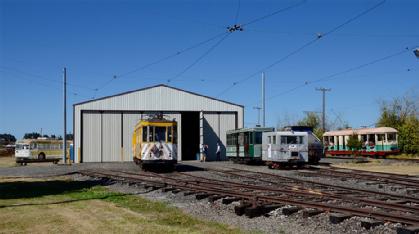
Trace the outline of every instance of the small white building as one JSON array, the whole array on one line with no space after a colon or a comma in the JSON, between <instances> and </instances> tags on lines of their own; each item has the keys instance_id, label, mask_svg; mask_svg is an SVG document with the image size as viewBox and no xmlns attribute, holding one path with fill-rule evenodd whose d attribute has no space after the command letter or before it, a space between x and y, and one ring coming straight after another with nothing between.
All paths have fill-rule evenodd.
<instances>
[{"instance_id":1,"label":"small white building","mask_svg":"<svg viewBox=\"0 0 419 234\"><path fill-rule=\"evenodd\" d=\"M156 86L140 89L79 103L73 105L74 160L76 163L85 162L104 162L133 161L131 137L135 126L140 120L151 114L162 113L178 122L178 160L196 160L201 144L208 144L209 159L215 159L216 145L217 141L221 141L222 155L225 160L226 131L243 127L244 107L240 105L161 84Z\"/></svg>"}]
</instances>

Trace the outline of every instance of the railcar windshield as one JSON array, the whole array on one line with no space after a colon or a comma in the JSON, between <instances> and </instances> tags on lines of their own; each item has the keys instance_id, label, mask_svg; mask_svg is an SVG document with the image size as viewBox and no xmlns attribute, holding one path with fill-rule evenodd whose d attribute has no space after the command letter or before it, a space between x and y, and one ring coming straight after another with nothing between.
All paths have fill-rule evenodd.
<instances>
[{"instance_id":1,"label":"railcar windshield","mask_svg":"<svg viewBox=\"0 0 419 234\"><path fill-rule=\"evenodd\" d=\"M165 142L166 140L166 127L155 127L155 141L161 142L159 141L161 141Z\"/></svg>"},{"instance_id":2,"label":"railcar windshield","mask_svg":"<svg viewBox=\"0 0 419 234\"><path fill-rule=\"evenodd\" d=\"M15 149L16 150L25 150L23 149L28 150L29 148L29 144L16 144Z\"/></svg>"},{"instance_id":3,"label":"railcar windshield","mask_svg":"<svg viewBox=\"0 0 419 234\"><path fill-rule=\"evenodd\" d=\"M302 144L304 143L303 138L303 136L281 136L281 144Z\"/></svg>"}]
</instances>

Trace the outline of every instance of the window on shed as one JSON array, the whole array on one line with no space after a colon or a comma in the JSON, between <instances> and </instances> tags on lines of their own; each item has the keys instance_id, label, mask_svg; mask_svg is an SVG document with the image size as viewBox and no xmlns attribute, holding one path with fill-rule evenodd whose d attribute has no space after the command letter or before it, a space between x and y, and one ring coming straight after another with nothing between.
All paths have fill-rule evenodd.
<instances>
[{"instance_id":1,"label":"window on shed","mask_svg":"<svg viewBox=\"0 0 419 234\"><path fill-rule=\"evenodd\" d=\"M271 144L272 143L271 138L271 136L268 136L268 144Z\"/></svg>"},{"instance_id":2,"label":"window on shed","mask_svg":"<svg viewBox=\"0 0 419 234\"><path fill-rule=\"evenodd\" d=\"M276 144L276 136L274 136L276 135L272 136L272 140L273 144Z\"/></svg>"}]
</instances>

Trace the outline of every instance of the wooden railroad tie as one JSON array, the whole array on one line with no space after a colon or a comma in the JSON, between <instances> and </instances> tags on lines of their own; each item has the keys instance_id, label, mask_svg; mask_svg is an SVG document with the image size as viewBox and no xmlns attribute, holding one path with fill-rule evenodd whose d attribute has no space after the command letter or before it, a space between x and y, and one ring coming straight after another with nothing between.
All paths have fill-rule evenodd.
<instances>
[{"instance_id":1,"label":"wooden railroad tie","mask_svg":"<svg viewBox=\"0 0 419 234\"><path fill-rule=\"evenodd\" d=\"M397 234L415 234L419 233L419 226L409 226L407 227L398 227L397 230Z\"/></svg>"},{"instance_id":2,"label":"wooden railroad tie","mask_svg":"<svg viewBox=\"0 0 419 234\"><path fill-rule=\"evenodd\" d=\"M329 216L329 221L333 224L337 224L342 222L347 219L352 217L352 215L345 214L339 213L331 213Z\"/></svg>"},{"instance_id":3,"label":"wooden railroad tie","mask_svg":"<svg viewBox=\"0 0 419 234\"><path fill-rule=\"evenodd\" d=\"M383 225L384 223L384 222L377 220L371 220L367 219L369 220L362 220L361 222L361 226L368 230L377 226Z\"/></svg>"}]
</instances>

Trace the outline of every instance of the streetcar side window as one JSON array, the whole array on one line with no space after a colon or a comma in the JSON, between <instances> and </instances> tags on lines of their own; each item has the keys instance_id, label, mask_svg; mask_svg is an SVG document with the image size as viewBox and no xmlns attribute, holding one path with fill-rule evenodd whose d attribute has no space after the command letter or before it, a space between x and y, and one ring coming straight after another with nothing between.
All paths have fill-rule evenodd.
<instances>
[{"instance_id":1,"label":"streetcar side window","mask_svg":"<svg viewBox=\"0 0 419 234\"><path fill-rule=\"evenodd\" d=\"M299 136L298 139L298 143L300 144L304 144L304 137L303 136Z\"/></svg>"},{"instance_id":2,"label":"streetcar side window","mask_svg":"<svg viewBox=\"0 0 419 234\"><path fill-rule=\"evenodd\" d=\"M147 127L146 126L142 128L142 140L143 142L147 142ZM138 134L137 135L138 137Z\"/></svg>"},{"instance_id":3,"label":"streetcar side window","mask_svg":"<svg viewBox=\"0 0 419 234\"><path fill-rule=\"evenodd\" d=\"M153 142L154 138L154 127L150 126L149 126L148 130L149 128L148 141L149 142Z\"/></svg>"},{"instance_id":4,"label":"streetcar side window","mask_svg":"<svg viewBox=\"0 0 419 234\"><path fill-rule=\"evenodd\" d=\"M177 144L177 128L175 125L173 128L173 144Z\"/></svg>"},{"instance_id":5,"label":"streetcar side window","mask_svg":"<svg viewBox=\"0 0 419 234\"><path fill-rule=\"evenodd\" d=\"M387 133L387 140L390 141L395 141L396 139L396 134L394 133Z\"/></svg>"},{"instance_id":6,"label":"streetcar side window","mask_svg":"<svg viewBox=\"0 0 419 234\"><path fill-rule=\"evenodd\" d=\"M172 142L172 127L168 127L167 130L167 134L168 138L167 136L168 139L167 140L168 142Z\"/></svg>"},{"instance_id":7,"label":"streetcar side window","mask_svg":"<svg viewBox=\"0 0 419 234\"><path fill-rule=\"evenodd\" d=\"M255 135L255 144L262 144L262 132L256 132Z\"/></svg>"},{"instance_id":8,"label":"streetcar side window","mask_svg":"<svg viewBox=\"0 0 419 234\"><path fill-rule=\"evenodd\" d=\"M287 144L287 137L285 136L281 136L281 144Z\"/></svg>"},{"instance_id":9,"label":"streetcar side window","mask_svg":"<svg viewBox=\"0 0 419 234\"><path fill-rule=\"evenodd\" d=\"M377 141L384 141L385 137L385 135L383 134L377 134Z\"/></svg>"}]
</instances>

